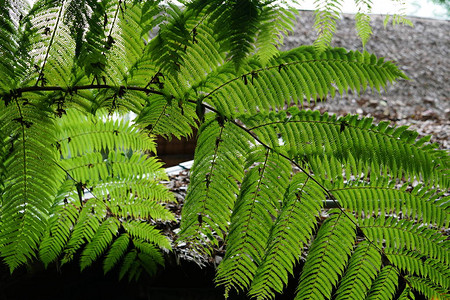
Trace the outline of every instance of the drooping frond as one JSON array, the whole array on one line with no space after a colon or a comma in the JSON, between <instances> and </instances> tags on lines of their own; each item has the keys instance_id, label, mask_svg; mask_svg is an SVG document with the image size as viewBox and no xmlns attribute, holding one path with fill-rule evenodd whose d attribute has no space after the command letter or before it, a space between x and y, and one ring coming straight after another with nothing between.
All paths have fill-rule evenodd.
<instances>
[{"instance_id":1,"label":"drooping frond","mask_svg":"<svg viewBox=\"0 0 450 300\"><path fill-rule=\"evenodd\" d=\"M219 242L211 234L214 230L221 238L228 228L227 223L231 216L231 210L234 205L239 189L239 183L243 182L245 157L249 149L244 134L231 124L220 119L216 120L212 119L205 123L200 129L192 174L190 179L191 183L186 198L181 225L182 230L180 236L186 240L202 241L207 237L214 244Z\"/></svg>"},{"instance_id":2,"label":"drooping frond","mask_svg":"<svg viewBox=\"0 0 450 300\"><path fill-rule=\"evenodd\" d=\"M367 300L387 300L392 299L393 295L395 294L398 283L398 271L394 267L390 266L385 266L378 274L373 283L368 293Z\"/></svg>"},{"instance_id":3,"label":"drooping frond","mask_svg":"<svg viewBox=\"0 0 450 300\"><path fill-rule=\"evenodd\" d=\"M75 184L72 180L68 180L62 184L55 199L52 209L53 214L49 219L46 232L45 232L39 247L39 256L43 263L47 266L52 262L58 259L64 248L68 240L72 230L80 215L80 204L78 195L74 193L70 193L73 189Z\"/></svg>"},{"instance_id":4,"label":"drooping frond","mask_svg":"<svg viewBox=\"0 0 450 300\"><path fill-rule=\"evenodd\" d=\"M342 0L315 0L315 19L314 28L316 29L318 36L314 43L315 47L320 51L324 51L331 43L332 37L336 30L336 21L340 18L342 7Z\"/></svg>"},{"instance_id":5,"label":"drooping frond","mask_svg":"<svg viewBox=\"0 0 450 300\"><path fill-rule=\"evenodd\" d=\"M398 300L415 300L415 296L412 289L408 286L406 286L401 294L398 298Z\"/></svg>"},{"instance_id":6,"label":"drooping frond","mask_svg":"<svg viewBox=\"0 0 450 300\"><path fill-rule=\"evenodd\" d=\"M150 54L155 64L160 67L163 73L167 73L174 76L176 73L184 63L182 56L182 54L189 45L193 43L191 30L193 29L188 22L191 18L196 19L189 10L183 12L181 9L174 4L169 3L169 6L164 10L170 21L165 24L161 24L161 27L157 36L151 40L146 49Z\"/></svg>"},{"instance_id":7,"label":"drooping frond","mask_svg":"<svg viewBox=\"0 0 450 300\"><path fill-rule=\"evenodd\" d=\"M314 230L316 223L316 218L323 203L318 199L324 199L323 191L315 184L303 173L299 173L295 175L285 193L282 203L281 209L272 227L267 244L264 257L259 265L249 291L251 296L263 299L269 299L275 296L274 292L281 293L288 280L288 273L292 274L295 263L297 263L302 252L304 245L307 245Z\"/></svg>"},{"instance_id":8,"label":"drooping frond","mask_svg":"<svg viewBox=\"0 0 450 300\"><path fill-rule=\"evenodd\" d=\"M297 290L296 300L305 299L330 299L332 290L338 282L338 278L342 275L355 241L355 222L339 211L332 211L330 217L323 223L318 232L310 247L307 258L300 277L300 281Z\"/></svg>"},{"instance_id":9,"label":"drooping frond","mask_svg":"<svg viewBox=\"0 0 450 300\"><path fill-rule=\"evenodd\" d=\"M6 139L8 145L7 150L8 154L4 163L5 168L1 207L2 216L1 220L0 245L0 253L6 263L12 271L19 266L35 258L35 251L38 247L40 239L46 227L52 204L52 200L63 178L63 172L52 162L56 159L57 155L50 143L55 136L55 124L51 119L31 105L25 105L24 99L19 98L5 108L0 111L0 132L8 132ZM45 135L45 139L37 138Z\"/></svg>"},{"instance_id":10,"label":"drooping frond","mask_svg":"<svg viewBox=\"0 0 450 300\"><path fill-rule=\"evenodd\" d=\"M105 273L109 272L120 260L124 255L128 247L130 240L129 234L123 233L125 234L122 234L118 237L116 239L111 245L105 257L103 264L103 268Z\"/></svg>"},{"instance_id":11,"label":"drooping frond","mask_svg":"<svg viewBox=\"0 0 450 300\"><path fill-rule=\"evenodd\" d=\"M29 10L25 2L4 0L0 14L0 257L12 270L37 258L49 265L79 259L83 270L104 256L103 267L105 273L117 267L120 278L136 279L143 271L153 275L164 262L162 251L169 251L173 243L157 229L160 222L174 221L174 216L162 204L174 198L160 182L168 178L155 156L154 134L179 137L192 135L193 128L200 127L195 159L183 213L180 236L194 252L211 253L219 247L227 252L218 269L217 282L227 290L248 291L251 297L268 300L282 292L299 261L304 260L296 299L390 299L399 294L401 299L413 299L416 291L428 297L445 298L449 285L449 244L444 230L449 224L449 161L448 154L404 127L390 127L385 121L375 126L370 118L339 117L287 108L349 91L381 90L394 81L407 78L396 65L370 54L328 48L339 17L342 0L317 0L316 22L320 34L315 46L303 46L287 52L277 50L284 34L292 28L294 15L284 1L209 1L205 0L185 1L185 9L164 1L62 0L40 0ZM370 0L354 0L359 9L356 28L364 44L370 36ZM330 203L339 209L328 210ZM394 17L396 23L404 17Z\"/></svg>"},{"instance_id":12,"label":"drooping frond","mask_svg":"<svg viewBox=\"0 0 450 300\"><path fill-rule=\"evenodd\" d=\"M263 257L273 223L281 206L284 191L287 187L288 179L291 171L291 167L288 161L276 154L273 154L268 150L257 147L248 157L244 165L246 173L241 185L241 190L234 206L229 233L227 237L227 250L225 256L218 269L216 280L218 284L225 286L226 294L232 288L247 289Z\"/></svg>"},{"instance_id":13,"label":"drooping frond","mask_svg":"<svg viewBox=\"0 0 450 300\"><path fill-rule=\"evenodd\" d=\"M384 23L385 28L391 19L392 21L392 25L395 26L400 24L405 25L411 26L412 27L414 26L412 22L406 16L407 11L406 8L406 2L402 0L394 0L390 1L397 5L396 11L397 12L391 15L386 15L384 22Z\"/></svg>"},{"instance_id":14,"label":"drooping frond","mask_svg":"<svg viewBox=\"0 0 450 300\"><path fill-rule=\"evenodd\" d=\"M181 136L190 136L192 133L192 128L196 127L196 121L197 117L195 108L192 104L186 103L181 103L179 104L173 101L171 102L163 96L155 95L148 99L147 105L143 108L139 116L136 120L136 123L145 128L151 133L169 137L173 135L178 138ZM173 123L173 120L181 120L178 122Z\"/></svg>"},{"instance_id":15,"label":"drooping frond","mask_svg":"<svg viewBox=\"0 0 450 300\"><path fill-rule=\"evenodd\" d=\"M278 54L278 49L283 43L283 36L285 36L293 29L295 17L295 12L293 8L278 6L270 6L270 1L269 4L262 7L260 18L261 22L259 25L259 31L256 40L256 51L255 51L259 61L261 61L263 65Z\"/></svg>"},{"instance_id":16,"label":"drooping frond","mask_svg":"<svg viewBox=\"0 0 450 300\"><path fill-rule=\"evenodd\" d=\"M364 299L368 292L381 266L381 256L378 249L376 249L373 245L366 241L364 241L357 245L357 246L349 261L346 272L340 281L340 285L336 292L336 300L347 299Z\"/></svg>"},{"instance_id":17,"label":"drooping frond","mask_svg":"<svg viewBox=\"0 0 450 300\"><path fill-rule=\"evenodd\" d=\"M91 265L95 261L97 260L99 256L103 253L111 242L113 238L117 233L119 226L119 221L113 218L109 218L99 226L92 238L92 239L86 246L81 253L80 266L82 270Z\"/></svg>"},{"instance_id":18,"label":"drooping frond","mask_svg":"<svg viewBox=\"0 0 450 300\"><path fill-rule=\"evenodd\" d=\"M117 150L121 150L125 152L132 149L144 149L150 152L157 152L152 138L145 132L139 130L128 122L122 119L113 120L115 119L105 116L103 120L91 115L82 115L73 111L67 111L65 117L58 120L60 130L56 141L55 146L62 156L66 158L93 152L96 150L110 151ZM90 127L85 125L90 123Z\"/></svg>"},{"instance_id":19,"label":"drooping frond","mask_svg":"<svg viewBox=\"0 0 450 300\"><path fill-rule=\"evenodd\" d=\"M29 15L30 21L33 25L32 30L34 30L39 37L39 43L35 43L33 49L29 49L32 54L32 61L34 65L34 71L31 69L30 80L35 81L31 84L43 86L47 84L56 85L54 84L68 85L70 81L70 76L73 62L72 54L75 48L75 43L70 33L69 27L64 22L64 13L67 8L68 1L41 1L35 4Z\"/></svg>"},{"instance_id":20,"label":"drooping frond","mask_svg":"<svg viewBox=\"0 0 450 300\"><path fill-rule=\"evenodd\" d=\"M355 5L357 6L358 10L355 16L355 21L356 21L355 25L358 35L362 42L364 48L369 39L372 34L372 29L370 23L371 18L369 14L371 13L372 1L370 0L355 0Z\"/></svg>"},{"instance_id":21,"label":"drooping frond","mask_svg":"<svg viewBox=\"0 0 450 300\"><path fill-rule=\"evenodd\" d=\"M329 92L333 97L338 90L341 95L349 89L359 92L369 87L373 90L378 90L386 88L388 82L407 77L391 62L384 62L383 58L379 59L366 52L348 52L342 48L329 49L320 53L310 46L303 46L287 52L281 52L279 56L269 61L264 67L254 59L239 72L235 71L230 64L226 64L215 72L211 73L197 90L201 89L207 102L212 104L223 113L230 116L236 113L248 113L255 114L259 111L266 111L270 109L281 109L290 104L303 104L304 98L308 100L325 98Z\"/></svg>"},{"instance_id":22,"label":"drooping frond","mask_svg":"<svg viewBox=\"0 0 450 300\"><path fill-rule=\"evenodd\" d=\"M282 34L292 29L294 17L293 10L285 3L279 3L275 1L231 1L225 5L220 1L194 1L188 4L185 11L181 12L176 6L167 10L171 17L170 22L162 28L156 39L152 43L152 52L157 53L157 59L166 71L172 72L177 71L185 62L184 54L188 48L197 42L197 38L201 38L201 32L197 31L200 24L205 24L214 31L214 36L213 44L218 45L220 53L226 53L227 58L231 60L234 67L239 68L241 64L249 54L259 53L262 60L266 61L277 53L276 48L282 41Z\"/></svg>"}]
</instances>

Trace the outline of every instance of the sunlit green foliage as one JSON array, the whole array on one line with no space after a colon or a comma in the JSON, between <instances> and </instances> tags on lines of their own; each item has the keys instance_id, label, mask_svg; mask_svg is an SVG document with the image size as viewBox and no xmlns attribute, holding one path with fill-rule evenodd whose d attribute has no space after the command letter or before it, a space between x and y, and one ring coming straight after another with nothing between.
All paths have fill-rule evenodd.
<instances>
[{"instance_id":1,"label":"sunlit green foliage","mask_svg":"<svg viewBox=\"0 0 450 300\"><path fill-rule=\"evenodd\" d=\"M175 219L162 205L173 197L159 182L167 177L153 154L155 150L153 136L190 136L198 126L198 143L187 197L183 209L179 241L186 241L192 251L208 255L218 246L227 249L215 280L226 292L245 291L253 298L271 299L283 291L296 265L304 259L295 299L391 299L397 294L402 299L412 299L415 292L446 300L449 283L449 245L444 229L448 227L449 155L405 127L393 127L385 122L374 124L372 119L351 115L341 118L299 108L304 103L353 90L357 93L385 90L390 83L407 78L394 63L373 54L329 47L342 1L317 1L316 25L319 35L314 46L303 45L286 52L278 50L283 34L292 29L295 19L294 10L279 1L184 1L184 8L162 1L39 1L30 9L25 1L2 1L0 15L0 256L11 270L40 259L46 265L78 259L83 270L102 257L105 273L119 265L119 277L138 278L142 271L152 274L164 261L162 251L169 251L174 244L156 228L157 223ZM355 1L361 12L356 16L357 30L364 45L370 36L370 1ZM331 211L323 206L331 201L336 208ZM132 122L125 121L131 112L137 115ZM393 23L405 21L399 13Z\"/></svg>"}]
</instances>

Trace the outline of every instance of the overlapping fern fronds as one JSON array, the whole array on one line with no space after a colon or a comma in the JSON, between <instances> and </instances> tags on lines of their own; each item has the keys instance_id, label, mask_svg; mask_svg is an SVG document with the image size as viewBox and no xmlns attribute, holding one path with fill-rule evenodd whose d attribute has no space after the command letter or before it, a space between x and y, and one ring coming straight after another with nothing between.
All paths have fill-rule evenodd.
<instances>
[{"instance_id":1,"label":"overlapping fern fronds","mask_svg":"<svg viewBox=\"0 0 450 300\"><path fill-rule=\"evenodd\" d=\"M159 204L171 200L172 196L158 181L167 177L161 169L161 164L154 158L146 158L146 152L155 150L154 142L147 134L121 120L114 120L110 117L104 116L100 119L68 111L67 117L58 120L58 134L53 145L62 158L56 163L67 173L67 178L56 197L50 217L50 223L40 245L39 254L44 263L48 264L61 257L62 263L68 263L81 250L80 265L83 270L106 252L104 267L106 273L127 253L137 253L137 261L124 261L121 271L121 276L128 272L130 280L144 269L154 273L156 265L152 261L162 262L158 248L171 249L170 242L148 222L152 220L174 220L173 215ZM125 240L139 244L135 247L121 246L122 252L117 252L117 245L124 245ZM146 257L150 261L139 259L140 255Z\"/></svg>"},{"instance_id":2,"label":"overlapping fern fronds","mask_svg":"<svg viewBox=\"0 0 450 300\"><path fill-rule=\"evenodd\" d=\"M316 25L320 34L315 46L302 46L287 52L278 51L284 33L293 27L292 9L276 1L189 1L184 9L164 1L38 1L30 10L24 1L2 2L0 36L0 257L12 270L40 258L46 266L57 261L64 264L78 258L83 270L103 256L105 273L120 264L119 277L138 278L143 271L151 273L164 263L162 251L171 249L171 242L154 227L155 222L173 220L173 215L160 204L173 198L158 182L166 177L157 159L148 155L156 151L152 135L189 136L199 126L198 144L179 236L195 251L210 254L217 247L225 247L227 253L218 268L217 281L230 296L234 290L247 291L252 298L271 299L282 293L290 274L299 277L296 299L391 299L396 295L408 300L417 292L429 297L448 298L449 244L444 230L449 224L449 154L405 127L394 127L385 122L373 124L372 119L356 116L337 117L291 107L349 91L378 91L407 76L393 63L368 53L328 47L340 13L340 1L317 1ZM357 29L364 45L370 35L370 1L355 1L361 10L357 17ZM124 120L128 111L138 115L131 123ZM292 273L301 260L303 265L300 275ZM336 208L330 211L326 207L331 201Z\"/></svg>"},{"instance_id":3,"label":"overlapping fern fronds","mask_svg":"<svg viewBox=\"0 0 450 300\"><path fill-rule=\"evenodd\" d=\"M372 124L372 119L353 116L338 118L315 112L291 108L285 112L239 116L239 123L230 118L221 126L222 119L203 124L211 129L216 126L235 127L244 131L246 135L233 137L251 148L237 155L235 147L226 147L227 140L216 131L200 131L200 142L205 134L222 151L209 160L203 147L197 149L196 157L219 170L235 165L241 173L231 181L241 184L238 193L219 183L224 181L203 175L193 168L192 188L206 180L209 188L208 196L220 193L222 201L197 201L196 187L188 193L186 207L196 206L196 213L185 214L182 223L182 238L207 248L210 241L222 243L221 237L225 227L227 252L218 270L217 283L224 286L227 294L231 289L248 290L251 296L263 299L273 298L287 283L287 274L292 272L306 243L309 248L298 288L297 299L330 299L334 292L336 297L361 299L384 295L388 300L393 293L399 275L409 284L405 273L422 278L415 287L428 295L436 295L446 289L446 279L436 279L444 274L442 268L448 268L449 245L441 231L449 225L448 198L442 191L448 190L448 155L427 142L428 138L417 139L417 134L402 127L391 127L386 123ZM323 225L315 218L328 197L341 208L331 213ZM228 220L209 212L222 209L222 203L234 203ZM202 215L201 223L212 225L199 231L205 239L192 238L199 223L196 215ZM264 197L266 188L285 193ZM276 187L271 187L271 182L261 181L266 177L275 179ZM278 168L266 167L276 157ZM339 220L348 224L344 225L326 225ZM395 267L387 274L386 262ZM410 189L413 181L423 182ZM327 232L320 243L321 230ZM314 228L320 225L319 232L313 235ZM262 158L254 160L256 150ZM288 218L284 209L290 206ZM397 258L396 253L402 254L406 258ZM219 156L227 157L226 163ZM334 227L344 231L335 232Z\"/></svg>"}]
</instances>

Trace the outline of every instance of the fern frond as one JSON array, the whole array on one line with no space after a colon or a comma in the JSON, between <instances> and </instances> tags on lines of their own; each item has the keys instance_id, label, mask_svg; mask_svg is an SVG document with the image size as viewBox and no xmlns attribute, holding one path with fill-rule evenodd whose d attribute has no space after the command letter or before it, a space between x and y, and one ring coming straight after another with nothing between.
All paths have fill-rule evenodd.
<instances>
[{"instance_id":1,"label":"fern frond","mask_svg":"<svg viewBox=\"0 0 450 300\"><path fill-rule=\"evenodd\" d=\"M68 240L71 233L71 230L79 218L80 208L79 198L75 194L70 193L74 188L74 184L72 180L68 180L61 186L60 190L55 198L54 204L52 208L52 214L48 223L47 230L44 235L40 244L39 252L39 256L43 263L47 266L52 262L56 260L62 252Z\"/></svg>"},{"instance_id":2,"label":"fern frond","mask_svg":"<svg viewBox=\"0 0 450 300\"><path fill-rule=\"evenodd\" d=\"M63 254L63 258L61 259L61 263L64 264L73 260L74 256L77 252L85 243L89 243L95 235L99 228L102 220L106 215L105 213L97 215L96 212L97 209L104 210L105 208L102 203L94 199L90 199L82 208L79 215L78 219L76 223L71 230L71 234L67 243ZM98 204L101 207L97 207Z\"/></svg>"},{"instance_id":3,"label":"fern frond","mask_svg":"<svg viewBox=\"0 0 450 300\"><path fill-rule=\"evenodd\" d=\"M105 274L111 270L119 261L121 258L125 253L128 247L130 240L130 236L127 234L121 234L111 245L105 257L103 264L103 269Z\"/></svg>"},{"instance_id":4,"label":"fern frond","mask_svg":"<svg viewBox=\"0 0 450 300\"><path fill-rule=\"evenodd\" d=\"M162 255L160 250L150 243L145 242L138 239L136 239L132 242L139 251L138 257L142 267L150 275L155 275L158 265L164 266L164 259Z\"/></svg>"},{"instance_id":5,"label":"fern frond","mask_svg":"<svg viewBox=\"0 0 450 300\"><path fill-rule=\"evenodd\" d=\"M137 270L139 264L137 260L137 256L138 254L136 249L133 249L127 253L124 258L123 261L119 275L119 279L122 279L127 273L131 275L129 275L129 279L131 282L132 276L132 275L136 274L136 270Z\"/></svg>"},{"instance_id":6,"label":"fern frond","mask_svg":"<svg viewBox=\"0 0 450 300\"><path fill-rule=\"evenodd\" d=\"M372 1L370 0L354 0L357 7L358 11L355 16L355 21L356 21L355 25L358 35L362 41L363 49L372 34L372 29L370 23L371 18L369 14L371 13Z\"/></svg>"},{"instance_id":7,"label":"fern frond","mask_svg":"<svg viewBox=\"0 0 450 300\"><path fill-rule=\"evenodd\" d=\"M105 68L106 81L115 85L119 85L125 83L128 77L130 71L142 55L145 45L141 36L142 32L148 20L142 18L142 4L136 2L134 5L128 6L124 3L119 1L115 6L116 21L110 27L107 38L107 44L106 48L109 50L106 56L108 62Z\"/></svg>"},{"instance_id":8,"label":"fern frond","mask_svg":"<svg viewBox=\"0 0 450 300\"><path fill-rule=\"evenodd\" d=\"M0 253L6 263L12 271L19 266L34 258L40 239L45 231L52 204L52 200L62 180L63 173L53 162L57 155L49 144L55 134L55 124L49 117L30 105L23 105L23 99L15 99L13 103L0 111L0 131L9 133L10 152L4 163L5 171L3 192L1 196L2 222L0 237L1 248ZM48 139L40 139L44 135Z\"/></svg>"},{"instance_id":9,"label":"fern frond","mask_svg":"<svg viewBox=\"0 0 450 300\"><path fill-rule=\"evenodd\" d=\"M392 299L396 291L396 288L398 284L398 271L392 266L385 266L378 274L373 283L368 293L367 300L388 300Z\"/></svg>"},{"instance_id":10,"label":"fern frond","mask_svg":"<svg viewBox=\"0 0 450 300\"><path fill-rule=\"evenodd\" d=\"M56 222L62 219L61 224L54 224L41 251L46 258L47 263L57 258L63 248L62 264L72 260L76 253L81 252L80 266L82 270L90 265L107 250L104 265L105 274L117 264L128 249L129 240L144 239L158 247L170 249L169 241L149 224L150 219L173 220L173 215L160 204L174 198L166 188L159 184L159 180L167 179L166 173L160 169L161 165L155 158L148 158L146 152L155 150L153 139L133 124L123 121L115 121L109 116L104 116L100 119L84 115L73 110L67 110L63 117L58 120L59 132L58 139L53 144L61 155L58 164L67 174L71 183L66 193L61 195L55 203L55 209L53 218ZM153 272L157 264L152 265L150 261L159 261L160 254L141 250L128 270L130 278L135 278L144 270ZM74 207L79 216L66 220L66 205ZM90 195L83 195L84 188L89 188ZM121 228L127 232L116 238Z\"/></svg>"},{"instance_id":11,"label":"fern frond","mask_svg":"<svg viewBox=\"0 0 450 300\"><path fill-rule=\"evenodd\" d=\"M246 173L242 183L240 192L232 213L230 230L226 240L227 250L224 258L218 268L216 279L217 283L225 286L226 294L232 287L242 290L247 289L256 271L264 256L264 252L273 222L277 215L283 198L283 194L287 186L291 170L289 162L276 154L271 154L268 150L257 148L248 156L245 166Z\"/></svg>"},{"instance_id":12,"label":"fern frond","mask_svg":"<svg viewBox=\"0 0 450 300\"><path fill-rule=\"evenodd\" d=\"M174 200L173 194L163 186L151 180L140 179L142 180L114 180L95 187L95 193L97 197L101 197L108 202L108 206L112 214L119 218L127 218L131 217L137 219L152 220L161 220L163 221L174 220L173 214L162 206L160 202L166 202Z\"/></svg>"},{"instance_id":13,"label":"fern frond","mask_svg":"<svg viewBox=\"0 0 450 300\"><path fill-rule=\"evenodd\" d=\"M138 221L130 221L128 222L123 222L122 225L125 230L133 237L141 239L147 242L151 242L161 248L169 250L171 249L170 243L167 237L163 236L160 231L156 229L152 226L150 224Z\"/></svg>"},{"instance_id":14,"label":"fern frond","mask_svg":"<svg viewBox=\"0 0 450 300\"><path fill-rule=\"evenodd\" d=\"M254 114L273 109L283 109L286 105L303 103L304 99L324 99L329 92L333 97L336 91L342 94L349 89L355 90L357 93L369 87L373 90L378 90L386 88L388 82L392 82L401 78L408 78L391 62L384 62L383 58L379 59L366 52L348 52L341 48L333 48L319 53L312 46L303 46L287 52L280 52L279 56L269 61L265 67L255 60L251 60L247 65L243 66L241 72L236 72L229 63L209 75L201 87L207 101L227 116L247 113Z\"/></svg>"},{"instance_id":15,"label":"fern frond","mask_svg":"<svg viewBox=\"0 0 450 300\"><path fill-rule=\"evenodd\" d=\"M317 111L300 111L294 107L288 110L288 115L284 112L279 113L261 114L251 117L241 117L246 126L262 140L273 148L282 148L295 160L309 168L323 180L339 180L345 173L348 180L353 177L360 178L363 172L366 177L370 172L371 180L378 178L407 178L411 182L415 179L421 180L428 185L434 185L444 188L448 187L449 179L446 173L450 160L444 151L435 149L437 145L425 144L423 139L416 140L417 133L408 130L404 127L389 127L387 123L372 124L372 119L368 118L358 119L358 116L348 116L338 119L333 115L321 114ZM433 218L435 222L448 222L447 213L442 211L437 203L434 210L439 212ZM434 198L428 203L433 206Z\"/></svg>"},{"instance_id":16,"label":"fern frond","mask_svg":"<svg viewBox=\"0 0 450 300\"><path fill-rule=\"evenodd\" d=\"M148 158L139 153L134 153L129 157L124 153L119 152L119 153L110 152L107 159L103 159L101 153L90 153L79 157L75 157L61 161L61 166L74 178L81 182L93 185L105 180L117 178L124 179L139 178L136 174L141 174L147 178L165 178L166 176L164 172L160 169L162 164L153 157Z\"/></svg>"},{"instance_id":17,"label":"fern frond","mask_svg":"<svg viewBox=\"0 0 450 300\"><path fill-rule=\"evenodd\" d=\"M449 246L445 237L439 231L424 227L420 224L415 224L408 220L399 220L393 217L378 217L380 218L364 219L359 221L359 226L366 236L377 245L380 247L385 247L389 249L403 249L416 251L421 254L437 260L446 265L449 265Z\"/></svg>"},{"instance_id":18,"label":"fern frond","mask_svg":"<svg viewBox=\"0 0 450 300\"><path fill-rule=\"evenodd\" d=\"M83 28L77 30L82 31L80 38L80 32L76 35L75 62L80 69L84 70L86 76L89 78L93 77L99 84L102 77L106 82L106 72L105 68L108 64L108 55L115 42L115 37L111 33L113 27L115 27L118 20L118 13L121 4L115 1L85 1L75 5L70 5L66 14L66 20L83 18L86 24ZM74 26L70 24L71 30Z\"/></svg>"},{"instance_id":19,"label":"fern frond","mask_svg":"<svg viewBox=\"0 0 450 300\"><path fill-rule=\"evenodd\" d=\"M377 181L375 180L370 183L364 182L353 182L346 184L337 184L330 190L342 206L351 210L360 216L370 217L379 213L386 215L393 213L397 215L402 215L403 218L408 218L439 227L448 227L449 221L449 214L444 204L448 201L448 197L443 197L443 193L437 193L433 190L429 190L421 185L417 185L413 190L407 191L407 183L399 188L395 186L395 182L386 183L381 180Z\"/></svg>"},{"instance_id":20,"label":"fern frond","mask_svg":"<svg viewBox=\"0 0 450 300\"><path fill-rule=\"evenodd\" d=\"M406 279L411 285L413 289L418 291L429 299L449 300L450 296L448 292L448 289L444 289L440 287L434 285L427 281L422 278L412 276L408 276Z\"/></svg>"},{"instance_id":21,"label":"fern frond","mask_svg":"<svg viewBox=\"0 0 450 300\"><path fill-rule=\"evenodd\" d=\"M296 300L303 299L309 299L312 297L316 299L329 299L331 295L333 287L337 284L339 278L343 272L355 241L355 226L354 221L350 219L340 211L331 211L329 216L321 226L316 236L311 245L298 283Z\"/></svg>"},{"instance_id":22,"label":"fern frond","mask_svg":"<svg viewBox=\"0 0 450 300\"><path fill-rule=\"evenodd\" d=\"M145 203L164 203L174 201L174 195L165 186L160 184L157 181L165 178L159 178L155 179L126 179L110 180L95 187L95 193L97 197L104 197L105 200L110 199L112 205L122 205L129 204L133 202L140 203L140 201L145 201Z\"/></svg>"},{"instance_id":23,"label":"fern frond","mask_svg":"<svg viewBox=\"0 0 450 300\"><path fill-rule=\"evenodd\" d=\"M283 36L286 36L289 32L293 30L296 10L294 8L279 6L271 6L272 3L269 2L268 5L264 5L261 9L259 29L256 39L256 55L259 61L264 65L272 58L278 54L278 47L283 44Z\"/></svg>"},{"instance_id":24,"label":"fern frond","mask_svg":"<svg viewBox=\"0 0 450 300\"><path fill-rule=\"evenodd\" d=\"M392 21L392 25L395 26L400 24L405 25L411 26L412 27L414 26L412 22L406 16L406 2L401 0L394 0L390 2L392 2L397 5L396 10L398 12L391 15L386 15L384 22L384 23L385 28L391 19Z\"/></svg>"},{"instance_id":25,"label":"fern frond","mask_svg":"<svg viewBox=\"0 0 450 300\"><path fill-rule=\"evenodd\" d=\"M115 120L112 117L104 116L102 120L90 115L84 116L71 110L68 110L65 117L58 120L60 131L54 144L64 158L77 156L96 151L112 151L116 150L127 151L135 151L138 149L141 151L156 152L155 144L153 140L149 135L133 126L128 122L120 118Z\"/></svg>"},{"instance_id":26,"label":"fern frond","mask_svg":"<svg viewBox=\"0 0 450 300\"><path fill-rule=\"evenodd\" d=\"M178 138L182 136L190 136L192 133L192 128L197 126L195 122L197 118L194 106L188 103L182 103L180 107L175 103L171 103L165 98L154 94L154 96L150 98L146 105L142 110L136 121L137 124L148 129L151 133L169 137L173 135ZM176 119L181 121L177 122L172 121Z\"/></svg>"},{"instance_id":27,"label":"fern frond","mask_svg":"<svg viewBox=\"0 0 450 300\"><path fill-rule=\"evenodd\" d=\"M314 229L321 205L320 199L324 199L323 191L314 183L312 183L304 173L298 173L293 178L284 196L282 207L272 228L265 251L265 255L257 269L256 273L249 290L250 295L259 299L271 299L275 296L275 292L281 293L288 280L288 273L292 274L294 265L299 260L304 244L306 246Z\"/></svg>"},{"instance_id":28,"label":"fern frond","mask_svg":"<svg viewBox=\"0 0 450 300\"><path fill-rule=\"evenodd\" d=\"M111 242L114 236L117 234L119 226L119 221L113 218L109 218L101 224L90 242L86 246L83 250L81 254L80 263L81 270L82 270L91 265L106 249Z\"/></svg>"},{"instance_id":29,"label":"fern frond","mask_svg":"<svg viewBox=\"0 0 450 300\"><path fill-rule=\"evenodd\" d=\"M48 84L55 85L60 84L64 86L69 85L71 71L73 64L72 54L75 49L75 43L70 34L70 30L63 20L68 1L43 1L34 5L29 16L34 29L39 36L39 42L34 44L34 48L29 52L33 54L32 61L34 62L36 71L38 71L37 78L34 78L34 84L43 86Z\"/></svg>"},{"instance_id":30,"label":"fern frond","mask_svg":"<svg viewBox=\"0 0 450 300\"><path fill-rule=\"evenodd\" d=\"M200 128L192 173L190 180L190 184L183 209L183 217L181 221L181 227L180 238L194 241L199 244L203 244L206 235L212 244L217 244L217 239L210 233L215 232L219 237L223 237L227 229L231 214L239 189L239 185L242 181L244 176L244 164L246 155L250 149L245 135L232 124L219 119L208 121Z\"/></svg>"},{"instance_id":31,"label":"fern frond","mask_svg":"<svg viewBox=\"0 0 450 300\"><path fill-rule=\"evenodd\" d=\"M315 19L314 28L316 29L318 36L314 44L318 51L324 51L331 43L332 37L336 30L336 21L340 18L342 7L342 0L315 0Z\"/></svg>"},{"instance_id":32,"label":"fern frond","mask_svg":"<svg viewBox=\"0 0 450 300\"><path fill-rule=\"evenodd\" d=\"M16 85L27 72L29 65L28 57L29 56L27 52L31 45L29 38L33 33L25 30L27 24L23 17L27 15L29 9L29 5L27 1L10 1L6 0L2 2L2 8L0 12L0 57L2 57L0 64L0 74L3 74L0 78L0 93L6 93Z\"/></svg>"},{"instance_id":33,"label":"fern frond","mask_svg":"<svg viewBox=\"0 0 450 300\"><path fill-rule=\"evenodd\" d=\"M415 300L415 296L412 290L409 286L406 286L401 294L398 298L398 300Z\"/></svg>"},{"instance_id":34,"label":"fern frond","mask_svg":"<svg viewBox=\"0 0 450 300\"><path fill-rule=\"evenodd\" d=\"M387 257L392 264L400 270L414 276L421 276L424 280L431 281L435 285L439 286L446 290L450 289L450 272L448 267L434 259L424 257L417 252L401 250L391 250L387 252Z\"/></svg>"},{"instance_id":35,"label":"fern frond","mask_svg":"<svg viewBox=\"0 0 450 300\"><path fill-rule=\"evenodd\" d=\"M157 36L151 40L146 49L151 55L156 65L158 65L164 73L175 75L184 63L181 53L190 45L192 39L190 31L193 28L189 26L188 22L191 18L195 18L190 10L183 11L174 4L170 3L169 4L165 11L170 21L167 23L162 25Z\"/></svg>"},{"instance_id":36,"label":"fern frond","mask_svg":"<svg viewBox=\"0 0 450 300\"><path fill-rule=\"evenodd\" d=\"M378 250L373 245L366 241L363 241L358 245L356 249L352 254L348 264L346 272L340 281L340 285L336 292L336 300L346 299L364 299L368 292L381 266L381 255Z\"/></svg>"}]
</instances>

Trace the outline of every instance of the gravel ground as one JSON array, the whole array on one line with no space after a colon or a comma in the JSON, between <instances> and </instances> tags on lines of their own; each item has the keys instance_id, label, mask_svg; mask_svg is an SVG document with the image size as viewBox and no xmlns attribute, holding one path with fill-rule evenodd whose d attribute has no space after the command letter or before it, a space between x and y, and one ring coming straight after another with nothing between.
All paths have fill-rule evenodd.
<instances>
[{"instance_id":1,"label":"gravel ground","mask_svg":"<svg viewBox=\"0 0 450 300\"><path fill-rule=\"evenodd\" d=\"M417 130L421 135L433 135L432 141L440 144L442 149L450 149L450 87L449 83L450 51L450 21L416 18L410 18L415 27L389 25L385 29L383 24L384 16L374 15L372 19L373 35L365 47L367 51L385 59L395 61L411 80L402 80L387 88L387 92L367 92L359 96L351 93L313 105L315 109L339 115L344 115L348 113L374 117L375 121L389 120L398 125L411 125L411 129ZM313 27L314 17L312 12L301 11L295 31L285 38L285 50L298 46L312 44L315 38L315 33ZM338 24L338 29L332 42L332 46L361 51L363 46L356 34L354 16L345 13Z\"/></svg>"}]
</instances>

